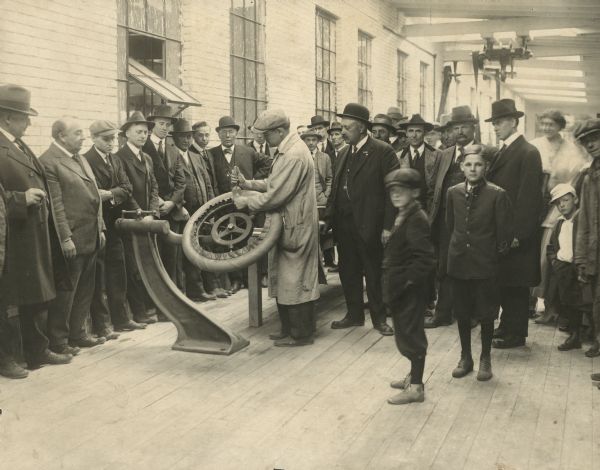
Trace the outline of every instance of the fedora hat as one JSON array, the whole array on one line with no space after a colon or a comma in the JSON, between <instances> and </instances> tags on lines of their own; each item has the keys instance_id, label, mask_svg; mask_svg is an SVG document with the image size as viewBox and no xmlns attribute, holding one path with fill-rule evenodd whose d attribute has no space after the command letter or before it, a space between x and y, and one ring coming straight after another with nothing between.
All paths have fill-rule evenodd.
<instances>
[{"instance_id":1,"label":"fedora hat","mask_svg":"<svg viewBox=\"0 0 600 470\"><path fill-rule=\"evenodd\" d=\"M221 128L222 129L227 128L233 128L239 131L240 127L240 126L236 124L234 119L230 116L224 116L219 119L219 123L217 127L216 126L216 131L219 132Z\"/></svg>"},{"instance_id":2,"label":"fedora hat","mask_svg":"<svg viewBox=\"0 0 600 470\"><path fill-rule=\"evenodd\" d=\"M165 104L161 104L155 108L153 113L147 119L152 122L154 119L159 118L170 119L173 125L177 120L177 118L173 116L173 110L169 105Z\"/></svg>"},{"instance_id":3,"label":"fedora hat","mask_svg":"<svg viewBox=\"0 0 600 470\"><path fill-rule=\"evenodd\" d=\"M327 132L331 135L332 133L336 131L341 132L343 129L341 123L340 123L336 121L331 123L329 128Z\"/></svg>"},{"instance_id":4,"label":"fedora hat","mask_svg":"<svg viewBox=\"0 0 600 470\"><path fill-rule=\"evenodd\" d=\"M146 120L146 119L140 111L134 111L128 118L126 122L120 128L123 133L125 133L129 127L135 124L146 124L149 131L155 126L154 122Z\"/></svg>"},{"instance_id":5,"label":"fedora hat","mask_svg":"<svg viewBox=\"0 0 600 470\"><path fill-rule=\"evenodd\" d=\"M343 113L335 114L339 117L345 118L349 118L361 121L367 124L370 129L371 123L369 120L370 114L368 108L360 104L356 103L348 103L344 108Z\"/></svg>"},{"instance_id":6,"label":"fedora hat","mask_svg":"<svg viewBox=\"0 0 600 470\"><path fill-rule=\"evenodd\" d=\"M461 123L471 123L475 124L478 123L478 119L473 115L471 110L469 106L465 105L466 106L462 106L454 107L452 110L449 123L447 124L450 126Z\"/></svg>"},{"instance_id":7,"label":"fedora hat","mask_svg":"<svg viewBox=\"0 0 600 470\"><path fill-rule=\"evenodd\" d=\"M413 114L409 120L400 124L399 129L405 130L411 126L419 126L423 127L425 132L428 132L434 129L434 125L426 121L422 118L420 114Z\"/></svg>"},{"instance_id":8,"label":"fedora hat","mask_svg":"<svg viewBox=\"0 0 600 470\"><path fill-rule=\"evenodd\" d=\"M484 121L486 122L490 122L496 119L507 117L512 117L519 118L525 115L523 112L517 110L515 104L514 100L510 99L502 99L492 103L492 116Z\"/></svg>"},{"instance_id":9,"label":"fedora hat","mask_svg":"<svg viewBox=\"0 0 600 470\"><path fill-rule=\"evenodd\" d=\"M394 126L392 122L392 118L387 114L377 114L373 119L371 125L371 127L377 125L385 127L392 132L392 133L396 131L396 127Z\"/></svg>"},{"instance_id":10,"label":"fedora hat","mask_svg":"<svg viewBox=\"0 0 600 470\"><path fill-rule=\"evenodd\" d=\"M177 120L173 126L171 131L170 131L169 135L178 134L182 134L193 133L194 131L191 126L191 124L185 118L181 118Z\"/></svg>"},{"instance_id":11,"label":"fedora hat","mask_svg":"<svg viewBox=\"0 0 600 470\"><path fill-rule=\"evenodd\" d=\"M37 116L38 112L30 107L31 95L30 91L18 85L10 84L0 86L0 108L33 116Z\"/></svg>"},{"instance_id":12,"label":"fedora hat","mask_svg":"<svg viewBox=\"0 0 600 470\"><path fill-rule=\"evenodd\" d=\"M387 113L387 114L390 118L398 120L402 120L406 118L399 107L392 106L388 108Z\"/></svg>"},{"instance_id":13,"label":"fedora hat","mask_svg":"<svg viewBox=\"0 0 600 470\"><path fill-rule=\"evenodd\" d=\"M308 129L306 130L300 134L301 139L304 140L308 137L316 137L319 141L322 140L322 135L310 128L306 128Z\"/></svg>"},{"instance_id":14,"label":"fedora hat","mask_svg":"<svg viewBox=\"0 0 600 470\"><path fill-rule=\"evenodd\" d=\"M451 115L449 114L442 114L440 118L440 125L438 130L441 132L445 131L450 127L451 123Z\"/></svg>"},{"instance_id":15,"label":"fedora hat","mask_svg":"<svg viewBox=\"0 0 600 470\"><path fill-rule=\"evenodd\" d=\"M319 115L318 115L311 117L311 123L307 127L310 129L314 127L319 125L323 125L325 127L329 127L330 123L330 122L326 120L323 116Z\"/></svg>"}]
</instances>

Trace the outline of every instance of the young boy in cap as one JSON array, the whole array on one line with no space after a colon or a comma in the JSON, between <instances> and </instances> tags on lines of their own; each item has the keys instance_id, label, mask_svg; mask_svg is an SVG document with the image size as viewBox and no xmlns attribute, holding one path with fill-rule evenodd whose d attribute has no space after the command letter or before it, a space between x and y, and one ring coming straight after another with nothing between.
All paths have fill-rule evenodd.
<instances>
[{"instance_id":1,"label":"young boy in cap","mask_svg":"<svg viewBox=\"0 0 600 470\"><path fill-rule=\"evenodd\" d=\"M577 270L574 261L575 242L578 225L578 214L577 205L578 201L575 189L569 184L558 184L551 190L551 203L556 206L561 215L553 229L546 251L546 255L551 269L551 273L546 299L550 304L558 306L560 315L568 319L570 336L557 348L562 351L581 348L580 331L583 313L582 308L582 285L577 282Z\"/></svg>"},{"instance_id":2,"label":"young boy in cap","mask_svg":"<svg viewBox=\"0 0 600 470\"><path fill-rule=\"evenodd\" d=\"M404 390L398 394L388 399L388 403L398 405L424 401L424 387L422 379L427 349L427 340L424 328L424 318L428 297L428 280L435 267L434 249L430 239L430 228L427 218L418 201L420 191L421 179L419 173L413 169L396 169L387 174L384 181L393 205L398 211L390 236L384 250L382 285L384 303L392 316L395 340L399 352L411 361L411 370L404 380L391 382L391 387Z\"/></svg>"},{"instance_id":3,"label":"young boy in cap","mask_svg":"<svg viewBox=\"0 0 600 470\"><path fill-rule=\"evenodd\" d=\"M508 251L508 245L511 235L507 229L510 225L511 219L510 201L502 188L486 181L484 176L487 164L482 154L483 146L475 144L464 147L461 165L466 181L451 187L447 193L446 223L451 236L448 251L447 271L452 283L454 313L457 320L461 345L461 357L457 367L452 372L453 377L458 378L464 377L473 370L473 361L471 351L471 321L473 317L480 320L482 349L477 380L484 381L492 379L491 352L494 323L498 311L499 299L497 288L497 279L500 255Z\"/></svg>"}]
</instances>

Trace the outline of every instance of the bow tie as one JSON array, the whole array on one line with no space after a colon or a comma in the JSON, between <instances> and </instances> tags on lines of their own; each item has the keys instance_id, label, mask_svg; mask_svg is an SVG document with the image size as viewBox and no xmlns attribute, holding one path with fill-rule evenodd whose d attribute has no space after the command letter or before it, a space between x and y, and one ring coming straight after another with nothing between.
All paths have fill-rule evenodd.
<instances>
[{"instance_id":1,"label":"bow tie","mask_svg":"<svg viewBox=\"0 0 600 470\"><path fill-rule=\"evenodd\" d=\"M232 153L232 152L231 148L225 148L224 150L224 154L229 155L233 154Z\"/></svg>"}]
</instances>

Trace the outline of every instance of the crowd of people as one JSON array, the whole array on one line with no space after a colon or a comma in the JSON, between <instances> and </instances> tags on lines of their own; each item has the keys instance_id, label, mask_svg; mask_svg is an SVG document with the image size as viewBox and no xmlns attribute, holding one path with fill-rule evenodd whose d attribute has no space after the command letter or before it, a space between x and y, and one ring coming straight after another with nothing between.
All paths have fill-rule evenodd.
<instances>
[{"instance_id":1,"label":"crowd of people","mask_svg":"<svg viewBox=\"0 0 600 470\"><path fill-rule=\"evenodd\" d=\"M537 117L542 136L529 143L518 130L522 113L509 98L495 101L489 118L501 146L497 148L478 143L478 120L468 106L457 106L437 125L416 114L406 117L395 106L371 118L368 108L350 102L334 123L318 115L292 133L284 110L267 110L248 128L254 138L247 143L238 138L240 127L231 116L221 117L215 129L221 143L209 149L211 125L176 117L170 105L160 105L147 117L137 110L120 127L107 120L94 121L88 130L93 145L82 154L85 132L77 118L63 117L52 124L52 143L38 159L22 139L36 111L30 106L30 92L19 85L2 85L0 97L0 375L20 379L44 364L69 364L82 348L93 347L166 318L155 308L143 284L133 253L131 235L118 232L114 224L124 210L143 210L169 222L171 230L180 234L189 216L209 200L238 186L251 191L233 198L237 207L254 211L279 211L285 223L279 240L262 267L263 282L277 302L281 331L270 336L276 347L312 345L316 326L315 304L325 268L339 273L347 309L345 316L331 323L332 330L363 326L367 307L375 330L386 336L394 335L398 350L411 361L410 374L390 385L402 391L388 401L394 405L424 400L423 373L427 348L425 329L451 325L456 319L462 354L452 376L460 379L474 370L470 330L480 324L481 352L477 380L492 379L491 350L524 346L538 299L544 299L544 314L535 321L552 325L557 316L568 335L559 350L580 349L587 338L593 342L586 356L600 356L600 289L598 232L600 208L600 119L579 121L571 136L565 135L566 119L560 111L550 110ZM225 275L201 271L183 256L180 247L158 239L157 243L163 266L174 283L192 300L203 302L231 296L248 282L244 270ZM16 347L21 341L25 364L18 362ZM319 247L331 234L336 244Z\"/></svg>"}]
</instances>

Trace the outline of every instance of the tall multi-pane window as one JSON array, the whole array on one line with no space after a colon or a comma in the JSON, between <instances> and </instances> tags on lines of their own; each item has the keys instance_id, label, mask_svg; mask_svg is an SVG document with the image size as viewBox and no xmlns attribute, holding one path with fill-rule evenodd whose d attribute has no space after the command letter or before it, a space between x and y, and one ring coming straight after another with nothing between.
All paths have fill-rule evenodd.
<instances>
[{"instance_id":1,"label":"tall multi-pane window","mask_svg":"<svg viewBox=\"0 0 600 470\"><path fill-rule=\"evenodd\" d=\"M241 127L240 136L246 135L247 127L253 123L257 115L266 108L266 84L264 59L265 55L265 0L231 0L230 20L231 24L231 115Z\"/></svg>"},{"instance_id":2,"label":"tall multi-pane window","mask_svg":"<svg viewBox=\"0 0 600 470\"><path fill-rule=\"evenodd\" d=\"M427 78L428 64L421 62L420 65L420 102L419 100L420 106L420 115L424 117L426 112L427 106L427 96L426 92L427 88Z\"/></svg>"},{"instance_id":3,"label":"tall multi-pane window","mask_svg":"<svg viewBox=\"0 0 600 470\"><path fill-rule=\"evenodd\" d=\"M397 54L397 107L399 107L402 113L406 114L407 110L406 89L406 63L407 55L398 49Z\"/></svg>"},{"instance_id":4,"label":"tall multi-pane window","mask_svg":"<svg viewBox=\"0 0 600 470\"><path fill-rule=\"evenodd\" d=\"M334 121L336 110L336 27L335 18L325 12L317 9L316 14L316 94L316 114L321 115L330 121Z\"/></svg>"},{"instance_id":5,"label":"tall multi-pane window","mask_svg":"<svg viewBox=\"0 0 600 470\"><path fill-rule=\"evenodd\" d=\"M372 54L371 50L372 46L372 38L367 34L359 31L358 36L358 102L371 110L372 104L371 71L372 58Z\"/></svg>"}]
</instances>

